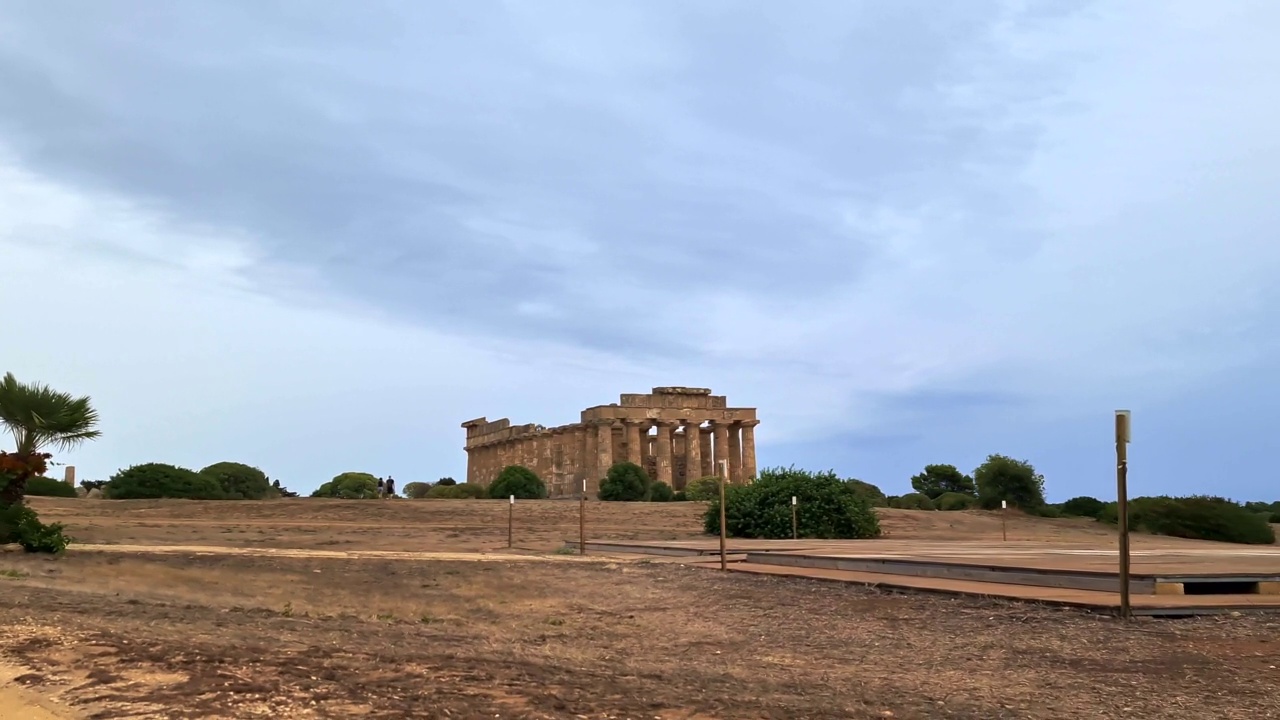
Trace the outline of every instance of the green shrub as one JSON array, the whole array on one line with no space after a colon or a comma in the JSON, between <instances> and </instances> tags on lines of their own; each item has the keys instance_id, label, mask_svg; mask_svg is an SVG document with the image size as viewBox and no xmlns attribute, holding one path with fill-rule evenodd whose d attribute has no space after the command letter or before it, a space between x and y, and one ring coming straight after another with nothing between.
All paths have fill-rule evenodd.
<instances>
[{"instance_id":1,"label":"green shrub","mask_svg":"<svg viewBox=\"0 0 1280 720\"><path fill-rule=\"evenodd\" d=\"M851 478L844 481L858 494L865 499L874 507L887 507L887 499L884 493L876 485L857 479Z\"/></svg>"},{"instance_id":2,"label":"green shrub","mask_svg":"<svg viewBox=\"0 0 1280 720\"><path fill-rule=\"evenodd\" d=\"M502 470L494 481L489 487L488 494L490 498L505 499L513 495L518 499L541 499L547 497L547 490L544 483L534 472L523 466L517 465L509 465Z\"/></svg>"},{"instance_id":3,"label":"green shrub","mask_svg":"<svg viewBox=\"0 0 1280 720\"><path fill-rule=\"evenodd\" d=\"M361 472L346 472L336 476L331 480L323 484L312 493L311 498L366 499L374 499L378 497L378 478L372 474Z\"/></svg>"},{"instance_id":4,"label":"green shrub","mask_svg":"<svg viewBox=\"0 0 1280 720\"><path fill-rule=\"evenodd\" d=\"M903 509L922 510L935 510L936 508L933 502L928 496L921 493L909 493L898 498L898 504L896 507Z\"/></svg>"},{"instance_id":5,"label":"green shrub","mask_svg":"<svg viewBox=\"0 0 1280 720\"><path fill-rule=\"evenodd\" d=\"M885 500L885 507L892 508L899 508L900 506L901 496L892 495L894 496L887 496Z\"/></svg>"},{"instance_id":6,"label":"green shrub","mask_svg":"<svg viewBox=\"0 0 1280 720\"><path fill-rule=\"evenodd\" d=\"M1058 518L1063 517L1061 506L1053 504L1046 504L1023 509L1029 515L1047 518Z\"/></svg>"},{"instance_id":7,"label":"green shrub","mask_svg":"<svg viewBox=\"0 0 1280 720\"><path fill-rule=\"evenodd\" d=\"M40 476L28 477L24 495L31 496L62 497L73 498L77 497L76 489L72 486L63 481L52 478Z\"/></svg>"},{"instance_id":8,"label":"green shrub","mask_svg":"<svg viewBox=\"0 0 1280 720\"><path fill-rule=\"evenodd\" d=\"M685 492L687 499L691 501L709 501L718 499L720 490L719 491L720 478L713 476L708 476L692 481L686 485Z\"/></svg>"},{"instance_id":9,"label":"green shrub","mask_svg":"<svg viewBox=\"0 0 1280 720\"><path fill-rule=\"evenodd\" d=\"M946 492L936 498L934 502L937 509L943 511L960 511L970 509L977 505L977 498L971 495L955 492Z\"/></svg>"},{"instance_id":10,"label":"green shrub","mask_svg":"<svg viewBox=\"0 0 1280 720\"><path fill-rule=\"evenodd\" d=\"M106 496L112 499L148 499L171 498L209 500L222 499L224 495L221 487L216 480L186 468L160 463L146 463L121 470L111 477L106 488Z\"/></svg>"},{"instance_id":11,"label":"green shrub","mask_svg":"<svg viewBox=\"0 0 1280 720\"><path fill-rule=\"evenodd\" d=\"M241 499L258 500L265 499L273 494L271 482L263 471L255 467L235 462L219 462L202 469L199 473L215 480L221 488L225 497L229 499Z\"/></svg>"},{"instance_id":12,"label":"green shrub","mask_svg":"<svg viewBox=\"0 0 1280 720\"><path fill-rule=\"evenodd\" d=\"M629 462L619 462L610 467L605 477L602 481L598 493L598 498L603 501L611 501L630 502L644 500L648 494L650 481L647 473L639 465Z\"/></svg>"},{"instance_id":13,"label":"green shrub","mask_svg":"<svg viewBox=\"0 0 1280 720\"><path fill-rule=\"evenodd\" d=\"M488 488L477 484L462 483L453 485L434 485L425 496L432 499L483 499L489 497Z\"/></svg>"},{"instance_id":14,"label":"green shrub","mask_svg":"<svg viewBox=\"0 0 1280 720\"><path fill-rule=\"evenodd\" d=\"M974 479L964 474L953 465L941 464L931 464L925 466L923 472L912 477L910 482L913 489L917 492L925 495L931 499L935 499L946 493L953 493L976 496L977 492Z\"/></svg>"},{"instance_id":15,"label":"green shrub","mask_svg":"<svg viewBox=\"0 0 1280 720\"><path fill-rule=\"evenodd\" d=\"M443 477L438 480L436 484L438 486L453 486L458 484L454 478L448 477Z\"/></svg>"},{"instance_id":16,"label":"green shrub","mask_svg":"<svg viewBox=\"0 0 1280 720\"><path fill-rule=\"evenodd\" d=\"M682 490L674 493L672 499L673 502L685 502L689 500L685 491Z\"/></svg>"},{"instance_id":17,"label":"green shrub","mask_svg":"<svg viewBox=\"0 0 1280 720\"><path fill-rule=\"evenodd\" d=\"M1132 498L1129 502L1129 525L1132 530L1175 537L1245 544L1273 544L1276 540L1274 531L1263 517L1230 500L1218 497L1202 496L1180 497L1157 496ZM1118 522L1117 503L1109 503L1099 515L1099 521L1114 524Z\"/></svg>"},{"instance_id":18,"label":"green shrub","mask_svg":"<svg viewBox=\"0 0 1280 720\"><path fill-rule=\"evenodd\" d=\"M39 520L37 513L28 506L21 504L0 507L0 544L17 543L27 552L57 554L62 553L75 539L65 534L65 526L60 523L46 524Z\"/></svg>"},{"instance_id":19,"label":"green shrub","mask_svg":"<svg viewBox=\"0 0 1280 720\"><path fill-rule=\"evenodd\" d=\"M649 486L647 500L651 502L672 502L674 495L672 488L664 482L654 482Z\"/></svg>"},{"instance_id":20,"label":"green shrub","mask_svg":"<svg viewBox=\"0 0 1280 720\"><path fill-rule=\"evenodd\" d=\"M1007 501L1010 506L1027 512L1045 504L1044 491L1044 478L1027 462L992 453L974 472L980 506L985 509L1000 509L1002 501Z\"/></svg>"},{"instance_id":21,"label":"green shrub","mask_svg":"<svg viewBox=\"0 0 1280 720\"><path fill-rule=\"evenodd\" d=\"M733 485L726 488L726 507L727 535L744 538L788 538L792 537L791 514L791 497L798 497L798 532L802 538L851 539L877 537L880 533L878 519L873 508L851 485L842 481L831 471L814 473L793 468L762 469L753 483L746 485ZM717 497L710 504L704 517L704 531L713 534L719 534L719 501Z\"/></svg>"},{"instance_id":22,"label":"green shrub","mask_svg":"<svg viewBox=\"0 0 1280 720\"><path fill-rule=\"evenodd\" d=\"M1078 496L1065 501L1061 507L1061 513L1066 516L1098 518L1106 506L1104 502L1095 498L1087 496Z\"/></svg>"},{"instance_id":23,"label":"green shrub","mask_svg":"<svg viewBox=\"0 0 1280 720\"><path fill-rule=\"evenodd\" d=\"M421 482L409 482L402 489L403 494L407 497L415 499L425 498L432 487L429 483Z\"/></svg>"}]
</instances>

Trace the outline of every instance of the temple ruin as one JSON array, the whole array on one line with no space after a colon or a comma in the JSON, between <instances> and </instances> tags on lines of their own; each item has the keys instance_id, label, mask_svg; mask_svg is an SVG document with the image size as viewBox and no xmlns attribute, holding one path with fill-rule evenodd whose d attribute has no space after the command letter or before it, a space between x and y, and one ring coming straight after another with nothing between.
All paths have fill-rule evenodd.
<instances>
[{"instance_id":1,"label":"temple ruin","mask_svg":"<svg viewBox=\"0 0 1280 720\"><path fill-rule=\"evenodd\" d=\"M758 422L755 408L729 408L725 396L712 395L709 388L655 387L650 394L621 394L620 402L583 409L580 422L550 428L534 424L512 426L507 418L490 422L484 416L461 424L466 430L465 449L468 455L467 482L487 486L507 465L524 465L544 480L551 497L577 497L586 479L588 497L595 497L601 479L615 462L628 461L643 466L653 480L664 482L679 491L691 480L715 474L720 460L726 460L730 483L743 483L755 478L756 468L754 429Z\"/></svg>"}]
</instances>

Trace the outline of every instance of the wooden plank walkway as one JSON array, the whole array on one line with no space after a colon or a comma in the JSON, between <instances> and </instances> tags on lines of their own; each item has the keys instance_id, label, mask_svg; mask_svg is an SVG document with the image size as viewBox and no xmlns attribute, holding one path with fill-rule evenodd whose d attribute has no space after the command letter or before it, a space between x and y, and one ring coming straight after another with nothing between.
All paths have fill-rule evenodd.
<instances>
[{"instance_id":1,"label":"wooden plank walkway","mask_svg":"<svg viewBox=\"0 0 1280 720\"><path fill-rule=\"evenodd\" d=\"M1018 601L1083 608L1112 613L1119 611L1119 594L1108 592L972 581L814 568L803 568L739 562L728 565L729 571L765 575L807 578L944 594L994 597ZM1280 610L1280 596L1252 595L1211 595L1193 596L1133 595L1131 605L1135 614L1154 615L1211 614L1236 611L1265 610ZM708 568L718 568L718 564L701 561L690 565Z\"/></svg>"}]
</instances>

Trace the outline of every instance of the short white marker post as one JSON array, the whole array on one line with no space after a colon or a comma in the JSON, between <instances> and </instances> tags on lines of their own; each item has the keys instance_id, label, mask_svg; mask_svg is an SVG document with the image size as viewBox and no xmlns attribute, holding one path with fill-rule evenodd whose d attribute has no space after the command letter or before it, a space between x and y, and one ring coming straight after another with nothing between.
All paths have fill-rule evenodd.
<instances>
[{"instance_id":1,"label":"short white marker post","mask_svg":"<svg viewBox=\"0 0 1280 720\"><path fill-rule=\"evenodd\" d=\"M586 555L585 526L585 505L587 489L587 481L585 477L582 482L582 491L580 499L580 538L579 543L580 551L580 555Z\"/></svg>"},{"instance_id":2,"label":"short white marker post","mask_svg":"<svg viewBox=\"0 0 1280 720\"><path fill-rule=\"evenodd\" d=\"M1007 501L1003 500L1001 501L1002 515L1001 513L1002 521L1002 540L1007 542Z\"/></svg>"},{"instance_id":3,"label":"short white marker post","mask_svg":"<svg viewBox=\"0 0 1280 720\"><path fill-rule=\"evenodd\" d=\"M513 494L509 496L509 511L508 534L508 548L513 548L513 519L514 511L515 497Z\"/></svg>"},{"instance_id":4,"label":"short white marker post","mask_svg":"<svg viewBox=\"0 0 1280 720\"><path fill-rule=\"evenodd\" d=\"M791 501L793 540L798 539L797 507L798 500L796 496L792 496Z\"/></svg>"}]
</instances>

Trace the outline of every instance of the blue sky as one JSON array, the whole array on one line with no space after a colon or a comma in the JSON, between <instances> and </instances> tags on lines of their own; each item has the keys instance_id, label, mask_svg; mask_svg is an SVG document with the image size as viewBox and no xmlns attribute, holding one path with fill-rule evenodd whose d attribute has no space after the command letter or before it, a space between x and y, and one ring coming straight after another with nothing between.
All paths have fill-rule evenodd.
<instances>
[{"instance_id":1,"label":"blue sky","mask_svg":"<svg viewBox=\"0 0 1280 720\"><path fill-rule=\"evenodd\" d=\"M1133 492L1213 492L1241 498L1280 498L1267 449L1280 418L1277 376L1280 190L1280 47L1271 40L1280 12L1275 2L892 2L566 1L91 3L70 13L47 2L9 0L0 16L0 258L11 269L0 289L0 369L94 397L104 417L104 438L67 456L83 478L104 478L125 465L156 460L196 467L226 459L253 463L301 491L347 469L394 475L402 482L464 475L461 421L482 415L550 425L576 421L578 410L658 385L705 386L760 410L760 464L831 468L900 493L922 465L946 461L969 471L991 452L1027 458L1045 474L1050 497L1114 496L1112 410L1134 410Z\"/></svg>"}]
</instances>

